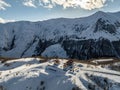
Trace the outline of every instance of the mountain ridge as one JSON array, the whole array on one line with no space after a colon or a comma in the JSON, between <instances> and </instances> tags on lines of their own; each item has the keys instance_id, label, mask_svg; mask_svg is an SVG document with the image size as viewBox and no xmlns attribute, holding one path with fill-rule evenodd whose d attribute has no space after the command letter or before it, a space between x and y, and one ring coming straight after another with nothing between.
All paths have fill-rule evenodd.
<instances>
[{"instance_id":1,"label":"mountain ridge","mask_svg":"<svg viewBox=\"0 0 120 90\"><path fill-rule=\"evenodd\" d=\"M51 53L55 53L54 52L58 53L58 52L53 50L58 50L57 49L58 45L60 49L59 52L63 51L64 54L66 53L66 55L63 55L69 58L84 59L88 59L98 57L105 57L103 56L112 57L110 56L119 58L120 56L119 48L120 42L120 19L118 19L118 13L117 15L113 13L107 13L99 11L99 12L87 17L74 19L66 19L62 18L43 21L33 22L25 21L13 22L4 24L0 24L0 41L1 39L0 46L0 56L9 57L19 57L36 56L43 55L47 58L51 54L53 58L54 57L60 57L61 59L61 53L52 55ZM44 51L46 50L50 50L50 52L48 51ZM50 53L45 53L45 52L49 52Z\"/></svg>"}]
</instances>

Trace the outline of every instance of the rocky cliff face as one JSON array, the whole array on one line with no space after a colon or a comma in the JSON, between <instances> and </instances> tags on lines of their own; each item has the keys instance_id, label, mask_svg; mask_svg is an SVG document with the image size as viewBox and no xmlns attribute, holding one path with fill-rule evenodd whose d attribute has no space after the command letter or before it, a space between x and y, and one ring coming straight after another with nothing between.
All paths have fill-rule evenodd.
<instances>
[{"instance_id":1,"label":"rocky cliff face","mask_svg":"<svg viewBox=\"0 0 120 90\"><path fill-rule=\"evenodd\" d=\"M0 56L7 57L20 57L35 56L42 55L46 57L52 57L67 58L86 59L102 57L115 57L119 58L120 56L120 20L118 16L118 14L110 13L98 12L88 17L76 19L67 19L63 18L38 22L29 22L25 21L2 24L0 24Z\"/></svg>"},{"instance_id":2,"label":"rocky cliff face","mask_svg":"<svg viewBox=\"0 0 120 90\"><path fill-rule=\"evenodd\" d=\"M97 58L104 57L115 57L119 58L120 48L120 41L116 41L114 43L114 41L112 42L106 39L101 39L97 40L89 39L90 40L75 41L72 40L64 41L63 46L64 48L67 52L70 58L85 59Z\"/></svg>"}]
</instances>

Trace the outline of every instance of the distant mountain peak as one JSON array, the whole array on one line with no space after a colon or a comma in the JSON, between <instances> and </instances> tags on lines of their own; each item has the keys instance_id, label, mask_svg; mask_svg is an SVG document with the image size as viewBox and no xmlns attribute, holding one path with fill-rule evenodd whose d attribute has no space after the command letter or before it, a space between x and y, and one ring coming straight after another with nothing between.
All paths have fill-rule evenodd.
<instances>
[{"instance_id":1,"label":"distant mountain peak","mask_svg":"<svg viewBox=\"0 0 120 90\"><path fill-rule=\"evenodd\" d=\"M119 22L119 18L115 15L113 14L115 13L109 13L101 11L99 11L95 13L92 15L88 17L92 19L91 20L95 21L95 22L99 20L105 21L106 22L110 24L114 24L118 22Z\"/></svg>"},{"instance_id":2,"label":"distant mountain peak","mask_svg":"<svg viewBox=\"0 0 120 90\"><path fill-rule=\"evenodd\" d=\"M105 12L101 11L99 11L92 15L94 18L104 18L104 19L109 17L109 14Z\"/></svg>"},{"instance_id":3,"label":"distant mountain peak","mask_svg":"<svg viewBox=\"0 0 120 90\"><path fill-rule=\"evenodd\" d=\"M103 15L108 13L101 11L99 11L94 14Z\"/></svg>"}]
</instances>

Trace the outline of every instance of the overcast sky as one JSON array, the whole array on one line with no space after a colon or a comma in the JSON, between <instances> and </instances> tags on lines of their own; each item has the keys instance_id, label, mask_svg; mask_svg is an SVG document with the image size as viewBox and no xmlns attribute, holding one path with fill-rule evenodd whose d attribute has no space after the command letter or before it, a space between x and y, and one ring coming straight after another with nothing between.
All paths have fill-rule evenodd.
<instances>
[{"instance_id":1,"label":"overcast sky","mask_svg":"<svg viewBox=\"0 0 120 90\"><path fill-rule=\"evenodd\" d=\"M87 16L96 12L97 11L114 12L120 11L120 0L0 0L0 20L1 22L12 21L19 21L23 20L34 21L40 21L54 18L58 18L62 17L67 18L75 18Z\"/></svg>"}]
</instances>

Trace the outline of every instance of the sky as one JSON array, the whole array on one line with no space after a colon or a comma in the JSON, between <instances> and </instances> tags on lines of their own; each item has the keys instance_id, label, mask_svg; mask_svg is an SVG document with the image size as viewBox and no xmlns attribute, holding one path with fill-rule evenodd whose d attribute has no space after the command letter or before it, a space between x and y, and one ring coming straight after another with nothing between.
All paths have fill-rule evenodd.
<instances>
[{"instance_id":1,"label":"sky","mask_svg":"<svg viewBox=\"0 0 120 90\"><path fill-rule=\"evenodd\" d=\"M111 12L116 12L120 11L120 0L0 0L0 22L4 22L21 21L41 21L49 19L58 18L76 18L88 16L98 11Z\"/></svg>"}]
</instances>

